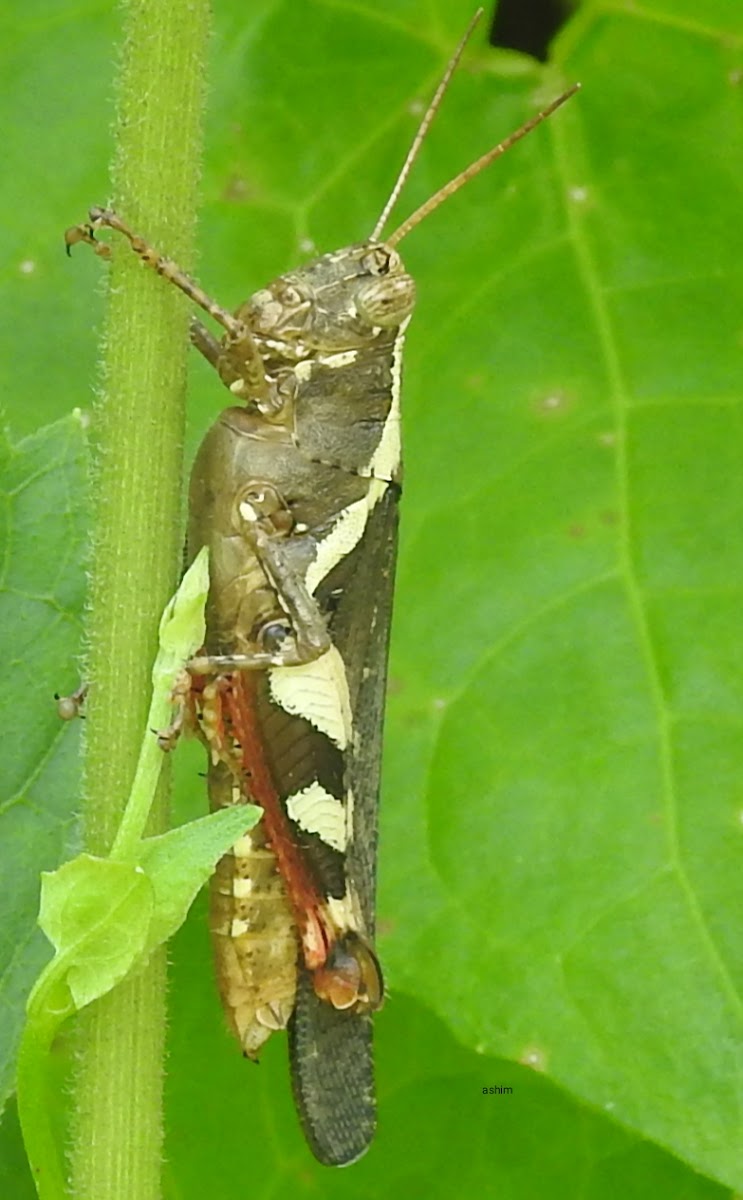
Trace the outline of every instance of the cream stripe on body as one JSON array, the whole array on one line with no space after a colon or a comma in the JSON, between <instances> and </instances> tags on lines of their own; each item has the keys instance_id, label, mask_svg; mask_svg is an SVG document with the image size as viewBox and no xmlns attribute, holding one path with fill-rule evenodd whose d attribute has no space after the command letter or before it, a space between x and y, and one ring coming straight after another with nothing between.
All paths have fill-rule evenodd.
<instances>
[{"instance_id":1,"label":"cream stripe on body","mask_svg":"<svg viewBox=\"0 0 743 1200\"><path fill-rule=\"evenodd\" d=\"M360 916L358 900L355 893L349 889L344 897L340 898L332 897L326 897L326 904L333 923L337 929L342 931L351 930L359 932L363 929L363 921Z\"/></svg>"},{"instance_id":2,"label":"cream stripe on body","mask_svg":"<svg viewBox=\"0 0 743 1200\"><path fill-rule=\"evenodd\" d=\"M399 471L401 456L400 403L402 354L409 317L401 326L393 348L392 361L392 401L377 447L367 467L359 473L371 479L366 495L360 500L349 505L342 511L330 532L318 545L315 558L308 568L305 579L308 589L312 594L333 568L359 544L363 535L371 512L384 495L388 484Z\"/></svg>"},{"instance_id":3,"label":"cream stripe on body","mask_svg":"<svg viewBox=\"0 0 743 1200\"><path fill-rule=\"evenodd\" d=\"M286 799L286 809L289 816L304 832L315 834L324 842L340 852L344 852L348 842L348 819L347 806L327 791L317 780Z\"/></svg>"},{"instance_id":4,"label":"cream stripe on body","mask_svg":"<svg viewBox=\"0 0 743 1200\"><path fill-rule=\"evenodd\" d=\"M410 320L409 316L400 326L392 351L392 400L379 443L373 455L367 470L360 472L382 480L391 481L398 474L401 461L401 403L402 361L406 330Z\"/></svg>"},{"instance_id":5,"label":"cream stripe on body","mask_svg":"<svg viewBox=\"0 0 743 1200\"><path fill-rule=\"evenodd\" d=\"M333 741L340 750L345 750L349 743L352 729L350 698L344 665L337 649L333 645L315 661L297 666L271 668L268 673L271 697L287 712L304 718Z\"/></svg>"},{"instance_id":6,"label":"cream stripe on body","mask_svg":"<svg viewBox=\"0 0 743 1200\"><path fill-rule=\"evenodd\" d=\"M366 495L361 499L347 506L340 514L329 534L318 543L316 557L308 567L305 577L308 590L313 593L334 567L348 555L361 540L371 512L387 490L387 482L372 477Z\"/></svg>"}]
</instances>

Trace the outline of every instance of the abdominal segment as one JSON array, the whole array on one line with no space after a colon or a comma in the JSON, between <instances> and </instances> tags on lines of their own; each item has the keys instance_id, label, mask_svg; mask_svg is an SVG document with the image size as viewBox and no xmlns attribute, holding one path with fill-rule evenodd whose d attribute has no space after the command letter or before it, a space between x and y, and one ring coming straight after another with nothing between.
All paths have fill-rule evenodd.
<instances>
[{"instance_id":1,"label":"abdominal segment","mask_svg":"<svg viewBox=\"0 0 743 1200\"><path fill-rule=\"evenodd\" d=\"M219 991L229 1024L247 1056L256 1059L262 1045L274 1031L286 1027L295 1003L298 945L295 921L275 856L267 841L262 820L234 844L230 852L219 861L210 886L210 921ZM212 809L246 802L229 768L221 761L209 767L209 790Z\"/></svg>"}]
</instances>

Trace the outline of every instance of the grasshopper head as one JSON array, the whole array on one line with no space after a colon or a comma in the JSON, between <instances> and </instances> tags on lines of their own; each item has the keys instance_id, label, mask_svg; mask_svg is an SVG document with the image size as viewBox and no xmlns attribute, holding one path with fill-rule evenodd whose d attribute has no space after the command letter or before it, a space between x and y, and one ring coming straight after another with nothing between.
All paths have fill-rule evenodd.
<instances>
[{"instance_id":1,"label":"grasshopper head","mask_svg":"<svg viewBox=\"0 0 743 1200\"><path fill-rule=\"evenodd\" d=\"M237 315L246 322L266 355L277 354L298 360L320 353L329 353L359 349L374 341L382 331L395 329L410 316L415 302L415 286L412 277L407 273L397 251L375 239L322 256L301 269L281 276L268 287L257 292L238 311Z\"/></svg>"}]
</instances>

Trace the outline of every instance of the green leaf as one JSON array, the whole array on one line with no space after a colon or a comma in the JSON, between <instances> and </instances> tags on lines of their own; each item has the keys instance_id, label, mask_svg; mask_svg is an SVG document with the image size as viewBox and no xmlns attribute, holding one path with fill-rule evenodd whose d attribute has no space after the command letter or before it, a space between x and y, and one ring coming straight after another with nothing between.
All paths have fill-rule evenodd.
<instances>
[{"instance_id":1,"label":"green leaf","mask_svg":"<svg viewBox=\"0 0 743 1200\"><path fill-rule=\"evenodd\" d=\"M169 938L182 924L197 892L209 879L219 858L232 846L235 841L252 827L260 817L260 809L250 805L240 805L213 813L143 842L138 860L151 882L154 892L154 906L147 942L148 952Z\"/></svg>"},{"instance_id":2,"label":"green leaf","mask_svg":"<svg viewBox=\"0 0 743 1200\"><path fill-rule=\"evenodd\" d=\"M733 1187L743 1180L737 1100L743 1075L740 830L742 675L739 611L741 582L741 273L728 242L743 196L743 114L737 82L743 20L738 4L704 8L704 25L683 19L674 6L649 4L637 10L585 5L555 50L562 77L582 79L584 90L522 153L538 155L497 206L493 249L408 362L408 490L421 498L401 558L389 726L405 732L389 742L383 839L381 908L396 930L383 949L391 984L428 1003L465 1046L538 1067L569 1093Z\"/></svg>"},{"instance_id":3,"label":"green leaf","mask_svg":"<svg viewBox=\"0 0 743 1200\"><path fill-rule=\"evenodd\" d=\"M34 997L44 990L48 973L58 975L62 969L78 1010L106 993L126 976L145 949L154 901L153 886L142 868L132 864L115 862L81 854L52 873L43 873L39 924L55 948L56 957L39 980L28 1003L33 1007Z\"/></svg>"},{"instance_id":4,"label":"green leaf","mask_svg":"<svg viewBox=\"0 0 743 1200\"><path fill-rule=\"evenodd\" d=\"M34 998L45 990L50 974L57 978L63 973L78 1010L109 991L180 927L197 892L208 880L217 861L239 837L255 824L261 810L249 805L219 811L141 843L137 863L114 861L81 854L52 873L43 873L39 924L55 949L55 958L38 979L28 1003L33 1009Z\"/></svg>"},{"instance_id":5,"label":"green leaf","mask_svg":"<svg viewBox=\"0 0 743 1200\"><path fill-rule=\"evenodd\" d=\"M0 652L7 682L0 695L0 721L5 749L0 786L0 1009L0 1106L12 1085L15 1052L25 1014L27 991L49 956L49 947L37 926L40 870L50 870L76 849L76 813L79 784L78 746L81 724L60 722L53 693L71 691L79 681L77 658L80 642L80 619L85 585L82 559L85 543L83 507L85 492L85 432L79 413L14 444L0 437L0 484L2 491L2 584L0 588Z\"/></svg>"}]
</instances>

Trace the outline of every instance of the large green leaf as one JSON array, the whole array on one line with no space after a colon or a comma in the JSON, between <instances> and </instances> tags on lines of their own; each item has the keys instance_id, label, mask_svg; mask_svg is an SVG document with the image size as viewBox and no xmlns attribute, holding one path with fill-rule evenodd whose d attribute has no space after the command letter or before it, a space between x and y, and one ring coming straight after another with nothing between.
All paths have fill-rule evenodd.
<instances>
[{"instance_id":1,"label":"large green leaf","mask_svg":"<svg viewBox=\"0 0 743 1200\"><path fill-rule=\"evenodd\" d=\"M64 726L57 715L53 694L56 688L71 690L75 678L84 585L83 555L84 441L80 417L70 416L13 446L3 438L0 471L2 502L2 586L0 590L0 644L6 682L0 701L0 721L5 747L0 800L0 1055L0 1104L12 1086L14 1057L29 986L52 952L37 925L40 871L53 869L75 845L75 814L79 804L78 727Z\"/></svg>"},{"instance_id":2,"label":"large green leaf","mask_svg":"<svg viewBox=\"0 0 743 1200\"><path fill-rule=\"evenodd\" d=\"M636 1196L710 1197L722 1191L632 1135L651 1141L723 1184L743 1188L739 1099L742 1073L741 662L738 610L741 585L741 267L735 250L743 187L743 13L737 0L648 0L640 7L585 2L557 42L549 68L478 46L469 51L408 186L400 216L576 77L585 85L581 96L412 234L402 249L421 291L406 358L406 491L388 723L379 904L390 999L379 1019L380 1136L352 1176L314 1169L291 1114L279 1039L256 1072L219 1029L205 929L191 920L177 939L169 1086L169 1196L228 1195L254 1171L276 1192L375 1195L607 1196ZM249 6L224 0L217 13L199 278L230 305L306 255L361 238L372 228L415 124L414 106L429 93L471 12L471 0L272 0ZM87 401L93 377L100 263L80 250L68 264L58 241L61 230L106 196L112 16L57 7L54 26L29 5L5 48L8 208L0 233L6 249L5 397L10 421L20 434ZM205 367L195 364L190 441L192 449L226 397ZM184 814L200 805L190 756L181 804ZM481 1096L489 1084L513 1085L514 1094Z\"/></svg>"}]
</instances>

